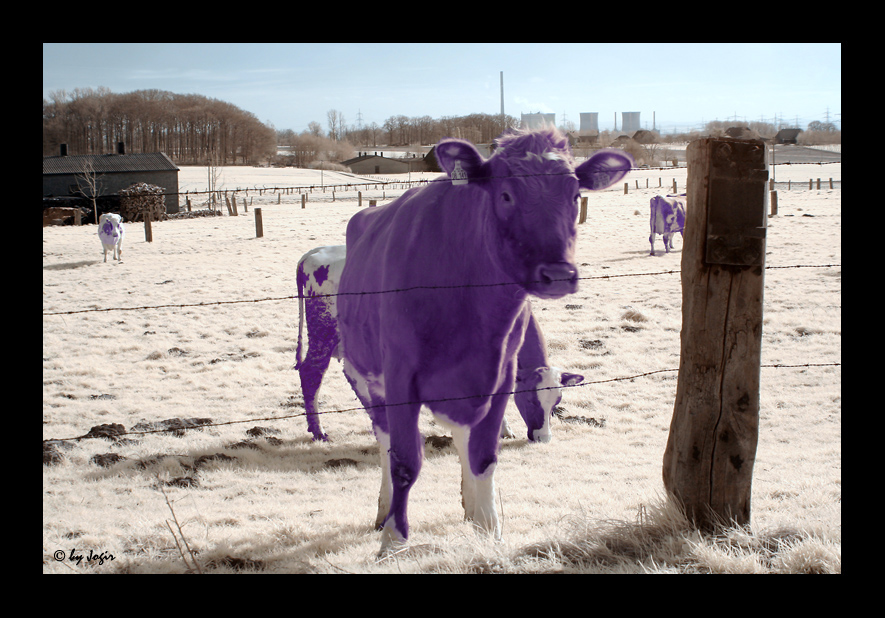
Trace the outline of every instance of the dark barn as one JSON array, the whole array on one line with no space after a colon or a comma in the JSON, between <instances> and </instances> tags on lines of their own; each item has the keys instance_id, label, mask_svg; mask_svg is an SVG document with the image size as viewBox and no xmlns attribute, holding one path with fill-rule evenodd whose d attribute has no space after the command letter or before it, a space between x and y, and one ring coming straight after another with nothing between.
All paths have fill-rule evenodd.
<instances>
[{"instance_id":1,"label":"dark barn","mask_svg":"<svg viewBox=\"0 0 885 618\"><path fill-rule=\"evenodd\" d=\"M65 144L61 146L61 153L57 156L43 157L43 197L67 198L73 196L92 197L88 183L83 180L87 170L98 178L98 196L105 197L117 194L123 189L140 182L164 188L166 212L170 214L179 212L178 184L178 168L165 153L126 154L122 142L114 154L98 155L68 155Z\"/></svg>"}]
</instances>

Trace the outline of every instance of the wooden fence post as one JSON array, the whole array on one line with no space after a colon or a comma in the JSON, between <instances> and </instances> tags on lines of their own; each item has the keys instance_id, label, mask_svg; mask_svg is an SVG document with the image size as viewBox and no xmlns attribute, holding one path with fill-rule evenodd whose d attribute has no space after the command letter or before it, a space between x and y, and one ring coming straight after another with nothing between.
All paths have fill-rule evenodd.
<instances>
[{"instance_id":1,"label":"wooden fence post","mask_svg":"<svg viewBox=\"0 0 885 618\"><path fill-rule=\"evenodd\" d=\"M303 193L301 195L301 205L302 209L305 209L306 205L307 194Z\"/></svg>"},{"instance_id":2,"label":"wooden fence post","mask_svg":"<svg viewBox=\"0 0 885 618\"><path fill-rule=\"evenodd\" d=\"M587 216L588 197L582 197L581 200L579 223L582 224L586 222Z\"/></svg>"},{"instance_id":3,"label":"wooden fence post","mask_svg":"<svg viewBox=\"0 0 885 618\"><path fill-rule=\"evenodd\" d=\"M687 210L682 258L683 321L678 385L667 446L663 458L664 487L684 506L687 515L700 529L715 530L721 525L749 525L752 475L758 438L760 372L765 246L767 161L763 141L708 138L692 142L687 149L688 168L687 201L693 206Z\"/></svg>"},{"instance_id":4,"label":"wooden fence post","mask_svg":"<svg viewBox=\"0 0 885 618\"><path fill-rule=\"evenodd\" d=\"M143 214L144 225L145 237L145 241L149 243L152 242L152 235L151 218L150 213L147 209Z\"/></svg>"},{"instance_id":5,"label":"wooden fence post","mask_svg":"<svg viewBox=\"0 0 885 618\"><path fill-rule=\"evenodd\" d=\"M256 237L259 238L263 237L263 227L262 212L262 208L257 207L253 209L254 211L255 222L256 232Z\"/></svg>"}]
</instances>

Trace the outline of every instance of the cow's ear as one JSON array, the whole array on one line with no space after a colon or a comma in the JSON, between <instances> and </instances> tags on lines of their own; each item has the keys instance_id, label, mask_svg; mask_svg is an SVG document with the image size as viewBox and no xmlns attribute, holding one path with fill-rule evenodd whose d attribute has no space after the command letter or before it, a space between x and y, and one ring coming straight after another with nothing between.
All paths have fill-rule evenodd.
<instances>
[{"instance_id":1,"label":"cow's ear","mask_svg":"<svg viewBox=\"0 0 885 618\"><path fill-rule=\"evenodd\" d=\"M563 372L560 377L561 384L564 386L573 386L581 383L584 379L583 375L566 372Z\"/></svg>"},{"instance_id":2,"label":"cow's ear","mask_svg":"<svg viewBox=\"0 0 885 618\"><path fill-rule=\"evenodd\" d=\"M619 150L601 150L594 154L586 161L577 167L575 172L579 180L580 187L591 190L599 190L607 188L620 180L629 172L633 165L633 158L628 154Z\"/></svg>"},{"instance_id":3,"label":"cow's ear","mask_svg":"<svg viewBox=\"0 0 885 618\"><path fill-rule=\"evenodd\" d=\"M452 180L454 184L467 184L470 180L482 177L484 160L482 156L470 142L456 139L444 139L439 142L435 150L435 155L440 167Z\"/></svg>"}]
</instances>

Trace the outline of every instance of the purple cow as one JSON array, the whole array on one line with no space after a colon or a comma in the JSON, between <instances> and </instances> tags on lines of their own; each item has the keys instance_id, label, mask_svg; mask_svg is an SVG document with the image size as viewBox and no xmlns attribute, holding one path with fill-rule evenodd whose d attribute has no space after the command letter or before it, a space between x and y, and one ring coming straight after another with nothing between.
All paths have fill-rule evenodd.
<instances>
[{"instance_id":1,"label":"purple cow","mask_svg":"<svg viewBox=\"0 0 885 618\"><path fill-rule=\"evenodd\" d=\"M666 253L673 247L672 239L676 232L683 234L685 219L685 201L683 196L654 196L650 202L650 233L649 240L651 247L650 255L655 255L654 246L655 234L662 234Z\"/></svg>"},{"instance_id":2,"label":"purple cow","mask_svg":"<svg viewBox=\"0 0 885 618\"><path fill-rule=\"evenodd\" d=\"M98 235L103 246L104 262L107 262L107 255L108 251L112 251L112 259L120 261L122 256L122 244L126 230L122 224L122 218L119 214L107 213L100 216L98 228Z\"/></svg>"},{"instance_id":3,"label":"purple cow","mask_svg":"<svg viewBox=\"0 0 885 618\"><path fill-rule=\"evenodd\" d=\"M600 190L618 181L629 171L633 159L619 151L600 151L576 168L566 138L553 128L502 137L494 154L486 161L469 142L445 138L435 148L436 159L448 176L409 191L390 204L357 212L347 226L347 260L341 276L337 309L344 359L344 372L371 417L374 433L381 447L382 481L376 524L382 528L382 553L405 544L408 537L407 500L422 465L423 444L417 424L421 404L428 406L438 420L451 428L462 467L462 501L466 517L499 539L500 531L494 500L494 473L504 410L516 379L517 359L531 316L527 294L552 300L577 291L579 277L574 261L579 189Z\"/></svg>"},{"instance_id":4,"label":"purple cow","mask_svg":"<svg viewBox=\"0 0 885 618\"><path fill-rule=\"evenodd\" d=\"M337 299L338 285L346 254L346 245L317 247L304 255L298 263L297 276L299 299L299 329L295 368L299 370L309 431L315 440L327 441L328 437L323 429L316 401L321 382L332 357L340 360L339 332L337 325ZM562 393L561 386L575 386L584 379L581 375L562 371L548 364L544 337L533 315L518 357L517 387L514 397L516 405L527 426L528 439L533 442L547 442L551 440L550 418L555 407L561 401ZM305 305L307 309L308 351L302 362L302 335L305 319ZM516 437L504 419L500 436L511 438Z\"/></svg>"}]
</instances>

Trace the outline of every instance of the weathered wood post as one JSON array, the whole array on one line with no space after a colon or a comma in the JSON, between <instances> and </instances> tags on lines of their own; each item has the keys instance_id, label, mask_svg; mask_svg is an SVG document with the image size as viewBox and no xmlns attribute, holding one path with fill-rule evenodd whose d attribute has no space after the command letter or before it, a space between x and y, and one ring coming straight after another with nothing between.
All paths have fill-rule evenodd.
<instances>
[{"instance_id":1,"label":"weathered wood post","mask_svg":"<svg viewBox=\"0 0 885 618\"><path fill-rule=\"evenodd\" d=\"M304 209L305 209L306 206L307 194L303 193L301 195L301 208Z\"/></svg>"},{"instance_id":2,"label":"weathered wood post","mask_svg":"<svg viewBox=\"0 0 885 618\"><path fill-rule=\"evenodd\" d=\"M255 223L256 233L256 237L259 238L263 237L263 227L262 212L262 208L257 207L253 209L254 211Z\"/></svg>"},{"instance_id":3,"label":"weathered wood post","mask_svg":"<svg viewBox=\"0 0 885 618\"><path fill-rule=\"evenodd\" d=\"M582 224L586 222L587 217L588 197L581 197L581 204L580 209L579 224Z\"/></svg>"},{"instance_id":4,"label":"weathered wood post","mask_svg":"<svg viewBox=\"0 0 885 618\"><path fill-rule=\"evenodd\" d=\"M766 221L766 182L768 175L765 146L761 140L710 138L693 141L688 148L687 208L682 261L683 319L679 375L673 416L663 462L664 487L684 505L688 517L700 528L711 531L722 525L749 525L752 475L758 438L759 398Z\"/></svg>"},{"instance_id":5,"label":"weathered wood post","mask_svg":"<svg viewBox=\"0 0 885 618\"><path fill-rule=\"evenodd\" d=\"M149 209L145 209L143 214L145 237L145 241L149 243L152 242L152 236L151 217Z\"/></svg>"}]
</instances>

